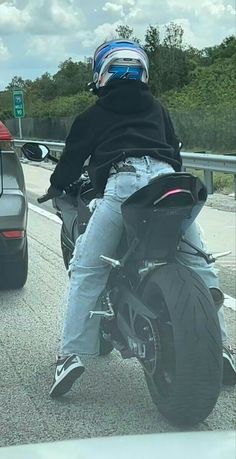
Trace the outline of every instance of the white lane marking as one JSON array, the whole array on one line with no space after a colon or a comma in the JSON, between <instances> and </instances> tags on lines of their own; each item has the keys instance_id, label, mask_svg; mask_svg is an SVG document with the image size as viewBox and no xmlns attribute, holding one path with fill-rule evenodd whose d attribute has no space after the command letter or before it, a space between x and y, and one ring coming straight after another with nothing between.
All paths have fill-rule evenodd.
<instances>
[{"instance_id":1,"label":"white lane marking","mask_svg":"<svg viewBox=\"0 0 236 459\"><path fill-rule=\"evenodd\" d=\"M226 294L224 294L225 298L224 302L224 306L233 310L234 311L236 311L236 299Z\"/></svg>"},{"instance_id":2,"label":"white lane marking","mask_svg":"<svg viewBox=\"0 0 236 459\"><path fill-rule=\"evenodd\" d=\"M58 223L62 224L61 219L56 215L50 212L40 208L39 207L34 205L30 203L28 205L29 209L57 223Z\"/></svg>"},{"instance_id":3,"label":"white lane marking","mask_svg":"<svg viewBox=\"0 0 236 459\"><path fill-rule=\"evenodd\" d=\"M217 266L230 267L233 269L235 268L236 264L236 263L233 259L232 261L224 262L216 262L217 264Z\"/></svg>"},{"instance_id":4,"label":"white lane marking","mask_svg":"<svg viewBox=\"0 0 236 459\"><path fill-rule=\"evenodd\" d=\"M234 257L230 258L232 257L229 258L225 260L220 259L216 260L216 263L223 263L225 264L230 263L228 264L236 263L236 257Z\"/></svg>"},{"instance_id":5,"label":"white lane marking","mask_svg":"<svg viewBox=\"0 0 236 459\"><path fill-rule=\"evenodd\" d=\"M50 212L40 208L30 203L29 202L28 206L32 211L36 212L49 219L57 223L62 224L60 218ZM233 310L236 311L236 299L226 294L224 294L225 296L224 306Z\"/></svg>"}]
</instances>

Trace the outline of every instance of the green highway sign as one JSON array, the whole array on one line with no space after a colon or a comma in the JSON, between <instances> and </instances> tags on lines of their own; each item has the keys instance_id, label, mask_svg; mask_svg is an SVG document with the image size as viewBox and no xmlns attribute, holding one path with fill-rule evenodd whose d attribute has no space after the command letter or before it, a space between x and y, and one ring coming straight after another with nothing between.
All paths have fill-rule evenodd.
<instances>
[{"instance_id":1,"label":"green highway sign","mask_svg":"<svg viewBox=\"0 0 236 459\"><path fill-rule=\"evenodd\" d=\"M23 95L23 91L21 90L14 90L13 93L13 109L15 118L21 118L25 116L24 103Z\"/></svg>"}]
</instances>

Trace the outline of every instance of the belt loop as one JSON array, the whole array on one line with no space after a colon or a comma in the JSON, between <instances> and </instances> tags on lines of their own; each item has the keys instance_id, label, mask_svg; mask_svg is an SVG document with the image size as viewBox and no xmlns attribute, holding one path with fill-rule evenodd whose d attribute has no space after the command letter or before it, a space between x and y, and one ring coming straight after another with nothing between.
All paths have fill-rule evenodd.
<instances>
[{"instance_id":1,"label":"belt loop","mask_svg":"<svg viewBox=\"0 0 236 459\"><path fill-rule=\"evenodd\" d=\"M126 157L126 153L124 150L122 153L122 158L123 164L126 164L127 156Z\"/></svg>"},{"instance_id":2,"label":"belt loop","mask_svg":"<svg viewBox=\"0 0 236 459\"><path fill-rule=\"evenodd\" d=\"M149 156L147 156L145 155L144 157L147 164L147 168L150 169L150 160Z\"/></svg>"},{"instance_id":3,"label":"belt loop","mask_svg":"<svg viewBox=\"0 0 236 459\"><path fill-rule=\"evenodd\" d=\"M112 165L114 168L117 174L119 172L119 168L117 164L114 162L113 161Z\"/></svg>"}]
</instances>

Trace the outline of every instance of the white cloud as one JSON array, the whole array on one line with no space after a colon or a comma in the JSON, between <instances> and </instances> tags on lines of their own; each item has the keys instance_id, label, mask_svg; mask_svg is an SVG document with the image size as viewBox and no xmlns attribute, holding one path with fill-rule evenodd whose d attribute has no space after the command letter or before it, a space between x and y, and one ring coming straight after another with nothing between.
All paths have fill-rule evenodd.
<instances>
[{"instance_id":1,"label":"white cloud","mask_svg":"<svg viewBox=\"0 0 236 459\"><path fill-rule=\"evenodd\" d=\"M168 0L168 2L167 2L171 8L175 9L176 8L181 8L186 10L193 9L201 8L202 5L206 3L206 0L192 0L188 2L187 2L184 0Z\"/></svg>"},{"instance_id":2,"label":"white cloud","mask_svg":"<svg viewBox=\"0 0 236 459\"><path fill-rule=\"evenodd\" d=\"M236 8L232 8L234 7L231 5L227 5L226 10L231 14L234 16L236 15Z\"/></svg>"},{"instance_id":3,"label":"white cloud","mask_svg":"<svg viewBox=\"0 0 236 459\"><path fill-rule=\"evenodd\" d=\"M184 28L184 41L198 48L201 48L218 44L226 37L235 33L235 17L234 0L193 0L189 1L181 0L167 0L173 20L182 24Z\"/></svg>"},{"instance_id":4,"label":"white cloud","mask_svg":"<svg viewBox=\"0 0 236 459\"><path fill-rule=\"evenodd\" d=\"M213 15L213 16L220 17L224 14L226 9L224 5L222 4L208 3L210 4L206 4L206 8L208 9L209 13Z\"/></svg>"},{"instance_id":5,"label":"white cloud","mask_svg":"<svg viewBox=\"0 0 236 459\"><path fill-rule=\"evenodd\" d=\"M115 3L106 2L102 9L103 9L103 11L114 13L116 14L119 13L122 15L124 14L123 10L123 6L116 3L114 4Z\"/></svg>"},{"instance_id":6,"label":"white cloud","mask_svg":"<svg viewBox=\"0 0 236 459\"><path fill-rule=\"evenodd\" d=\"M146 15L145 15L144 11L140 8L137 7L135 8L130 9L128 16L129 19L137 21L143 21Z\"/></svg>"},{"instance_id":7,"label":"white cloud","mask_svg":"<svg viewBox=\"0 0 236 459\"><path fill-rule=\"evenodd\" d=\"M202 15L203 20L205 15L209 14L213 16L220 17L228 13L234 15L235 15L235 4L234 0L219 0L193 0L189 1L181 0L167 0L168 4L172 11L181 10L186 12L193 12L197 15Z\"/></svg>"},{"instance_id":8,"label":"white cloud","mask_svg":"<svg viewBox=\"0 0 236 459\"><path fill-rule=\"evenodd\" d=\"M0 39L0 61L4 61L10 58L10 53L7 47L8 46L5 46L1 38Z\"/></svg>"},{"instance_id":9,"label":"white cloud","mask_svg":"<svg viewBox=\"0 0 236 459\"><path fill-rule=\"evenodd\" d=\"M192 29L191 23L188 19L184 18L177 18L175 21L175 23L181 25L184 31L183 42L186 44L190 44L190 43L194 46L196 46L198 40L198 44L199 42L199 37L196 36Z\"/></svg>"},{"instance_id":10,"label":"white cloud","mask_svg":"<svg viewBox=\"0 0 236 459\"><path fill-rule=\"evenodd\" d=\"M42 59L47 62L55 61L59 62L63 59L66 53L66 47L65 42L60 35L56 36L35 36L29 40L28 44L27 55L30 56L38 56Z\"/></svg>"},{"instance_id":11,"label":"white cloud","mask_svg":"<svg viewBox=\"0 0 236 459\"><path fill-rule=\"evenodd\" d=\"M213 16L218 17L216 18L221 18L221 17L229 14L230 15L234 15L236 14L235 9L232 5L219 2L215 1L206 1L203 5L209 13Z\"/></svg>"},{"instance_id":12,"label":"white cloud","mask_svg":"<svg viewBox=\"0 0 236 459\"><path fill-rule=\"evenodd\" d=\"M69 30L77 28L80 24L81 20L80 22L81 17L78 12L79 11L73 11L72 7L64 9L66 8L63 4L59 4L58 0L54 0L52 3L51 9L51 13L54 24L56 24L61 27L65 29L69 29Z\"/></svg>"},{"instance_id":13,"label":"white cloud","mask_svg":"<svg viewBox=\"0 0 236 459\"><path fill-rule=\"evenodd\" d=\"M111 24L109 23L105 23L100 25L93 31L82 31L77 33L77 37L80 41L81 45L86 49L90 49L94 50L94 48L103 42L108 39L110 39L116 35L115 31L118 25L120 25L120 21L115 22Z\"/></svg>"},{"instance_id":14,"label":"white cloud","mask_svg":"<svg viewBox=\"0 0 236 459\"><path fill-rule=\"evenodd\" d=\"M70 57L78 60L93 54L95 47L105 40L115 36L115 30L118 25L128 25L134 29L134 35L143 40L147 29L149 25L158 26L162 31L169 22L176 22L182 25L184 29L184 42L198 48L219 44L224 38L235 32L235 0L113 0L0 0L0 33L4 38L4 43L0 40L0 59L5 61L1 69L1 78L8 82L17 72L26 78L30 78L41 75L48 70L52 72L56 71L59 63Z\"/></svg>"},{"instance_id":15,"label":"white cloud","mask_svg":"<svg viewBox=\"0 0 236 459\"><path fill-rule=\"evenodd\" d=\"M28 25L30 21L30 17L27 11L18 9L14 6L13 2L5 2L5 1L0 4L0 30L2 34L8 34L12 32L17 32L23 30Z\"/></svg>"},{"instance_id":16,"label":"white cloud","mask_svg":"<svg viewBox=\"0 0 236 459\"><path fill-rule=\"evenodd\" d=\"M136 0L116 0L114 3L126 6L134 6L136 2Z\"/></svg>"},{"instance_id":17,"label":"white cloud","mask_svg":"<svg viewBox=\"0 0 236 459\"><path fill-rule=\"evenodd\" d=\"M69 0L26 0L25 4L21 4L19 0L13 1L4 1L0 6L0 30L2 34L8 34L16 32L28 32L32 34L53 34L58 32L63 33L71 32L84 24L84 16L82 10L72 2ZM18 7L14 6L18 4Z\"/></svg>"}]
</instances>

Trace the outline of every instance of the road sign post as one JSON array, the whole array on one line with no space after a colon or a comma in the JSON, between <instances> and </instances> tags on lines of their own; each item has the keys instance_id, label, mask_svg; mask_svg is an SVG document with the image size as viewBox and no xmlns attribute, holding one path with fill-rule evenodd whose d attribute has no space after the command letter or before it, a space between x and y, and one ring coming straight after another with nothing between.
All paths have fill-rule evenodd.
<instances>
[{"instance_id":1,"label":"road sign post","mask_svg":"<svg viewBox=\"0 0 236 459\"><path fill-rule=\"evenodd\" d=\"M22 132L21 117L22 119L25 115L24 104L23 91L19 89L15 89L14 91L13 89L13 109L15 118L18 118L19 128L19 135L21 139L22 137Z\"/></svg>"}]
</instances>

